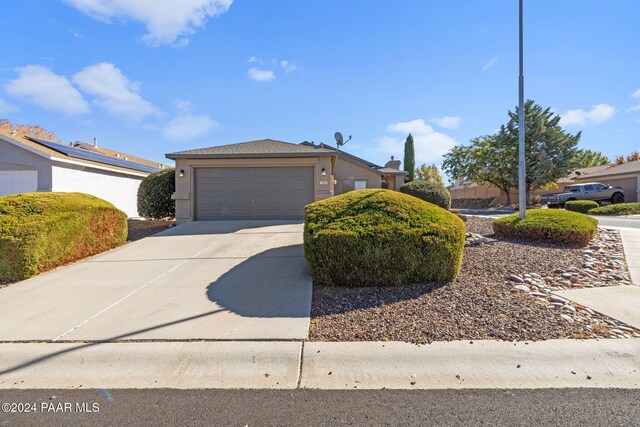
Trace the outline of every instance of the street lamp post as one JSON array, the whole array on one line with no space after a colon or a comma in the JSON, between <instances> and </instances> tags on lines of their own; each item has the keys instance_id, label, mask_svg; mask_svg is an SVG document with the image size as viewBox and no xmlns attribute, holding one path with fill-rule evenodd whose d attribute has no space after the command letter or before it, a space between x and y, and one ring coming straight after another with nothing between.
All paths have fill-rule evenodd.
<instances>
[{"instance_id":1,"label":"street lamp post","mask_svg":"<svg viewBox=\"0 0 640 427\"><path fill-rule=\"evenodd\" d=\"M519 0L519 145L519 178L518 182L519 194L519 218L523 220L526 216L526 182L525 159L525 125L524 102L524 85L523 62L523 0Z\"/></svg>"}]
</instances>

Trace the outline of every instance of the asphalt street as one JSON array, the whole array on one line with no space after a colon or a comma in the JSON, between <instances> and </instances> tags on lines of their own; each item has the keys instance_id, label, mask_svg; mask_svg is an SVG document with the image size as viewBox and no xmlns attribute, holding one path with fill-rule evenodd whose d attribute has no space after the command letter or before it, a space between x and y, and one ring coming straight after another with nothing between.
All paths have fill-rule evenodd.
<instances>
[{"instance_id":1,"label":"asphalt street","mask_svg":"<svg viewBox=\"0 0 640 427\"><path fill-rule=\"evenodd\" d=\"M0 402L35 405L35 413L0 413L0 425L40 426L57 425L125 426L204 425L245 426L364 425L390 425L440 426L444 425L537 426L640 426L640 390L600 389L475 390L402 391L382 390L324 391L320 390L158 390L16 390L0 392Z\"/></svg>"}]
</instances>

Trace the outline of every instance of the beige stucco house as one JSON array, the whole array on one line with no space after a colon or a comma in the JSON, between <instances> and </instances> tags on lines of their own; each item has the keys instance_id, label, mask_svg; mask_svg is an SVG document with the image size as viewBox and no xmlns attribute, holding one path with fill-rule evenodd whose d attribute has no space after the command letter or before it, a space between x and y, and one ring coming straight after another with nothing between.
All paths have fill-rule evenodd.
<instances>
[{"instance_id":1,"label":"beige stucco house","mask_svg":"<svg viewBox=\"0 0 640 427\"><path fill-rule=\"evenodd\" d=\"M179 223L196 220L237 219L287 219L302 218L307 204L355 189L372 188L386 188L398 190L403 183L406 172L399 170L400 162L392 158L385 166L380 166L323 144L317 145L307 142L297 144L269 139L170 153L165 156L176 161L176 190L173 196L176 201L176 218Z\"/></svg>"},{"instance_id":2,"label":"beige stucco house","mask_svg":"<svg viewBox=\"0 0 640 427\"><path fill-rule=\"evenodd\" d=\"M618 186L623 188L625 197L625 202L636 202L640 200L640 161L635 161L616 165L582 174L572 180L577 183L592 182L597 182L612 186Z\"/></svg>"}]
</instances>

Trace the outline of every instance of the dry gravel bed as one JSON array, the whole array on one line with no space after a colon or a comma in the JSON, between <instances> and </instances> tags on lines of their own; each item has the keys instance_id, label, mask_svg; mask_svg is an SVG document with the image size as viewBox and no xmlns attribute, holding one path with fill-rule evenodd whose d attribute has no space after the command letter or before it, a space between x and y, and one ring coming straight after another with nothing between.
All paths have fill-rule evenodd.
<instances>
[{"instance_id":1,"label":"dry gravel bed","mask_svg":"<svg viewBox=\"0 0 640 427\"><path fill-rule=\"evenodd\" d=\"M135 241L154 234L169 228L175 226L175 221L171 220L128 220L128 232L127 241Z\"/></svg>"},{"instance_id":2,"label":"dry gravel bed","mask_svg":"<svg viewBox=\"0 0 640 427\"><path fill-rule=\"evenodd\" d=\"M469 217L466 223L468 232L488 237L482 244L466 246L460 276L450 282L389 288L340 288L314 287L310 333L310 340L323 341L355 341L396 340L417 343L447 340L486 339L515 340L540 340L556 338L588 338L640 336L636 330L578 305L564 301L552 301L546 285L539 288L544 298L517 289L509 278L519 274L534 282L558 270L569 271L574 268L583 268L585 253L581 250L542 244L522 243L493 239L490 219Z\"/></svg>"}]
</instances>

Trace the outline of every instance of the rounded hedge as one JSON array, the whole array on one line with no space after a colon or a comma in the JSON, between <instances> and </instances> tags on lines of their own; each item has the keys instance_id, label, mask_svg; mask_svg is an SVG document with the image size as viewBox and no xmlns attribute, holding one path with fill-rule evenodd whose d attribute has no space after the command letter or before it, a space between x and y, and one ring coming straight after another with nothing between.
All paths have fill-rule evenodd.
<instances>
[{"instance_id":1,"label":"rounded hedge","mask_svg":"<svg viewBox=\"0 0 640 427\"><path fill-rule=\"evenodd\" d=\"M142 181L138 189L137 199L138 213L142 217L155 220L160 219L175 218L175 201L171 197L175 190L175 169L167 169L149 175Z\"/></svg>"},{"instance_id":2,"label":"rounded hedge","mask_svg":"<svg viewBox=\"0 0 640 427\"><path fill-rule=\"evenodd\" d=\"M451 206L451 196L448 190L444 186L426 181L414 181L404 184L400 188L400 192L405 193L441 207L445 209L449 210Z\"/></svg>"},{"instance_id":3,"label":"rounded hedge","mask_svg":"<svg viewBox=\"0 0 640 427\"><path fill-rule=\"evenodd\" d=\"M590 200L575 200L573 201L569 201L565 203L565 209L569 211L577 212L582 213L588 213L592 209L598 208L600 206L597 202Z\"/></svg>"},{"instance_id":4,"label":"rounded hedge","mask_svg":"<svg viewBox=\"0 0 640 427\"><path fill-rule=\"evenodd\" d=\"M580 213L563 210L547 209L526 210L526 219L520 220L518 213L493 221L493 229L497 236L510 239L550 243L581 247L587 245L596 233L598 223L596 219Z\"/></svg>"},{"instance_id":5,"label":"rounded hedge","mask_svg":"<svg viewBox=\"0 0 640 427\"><path fill-rule=\"evenodd\" d=\"M455 215L437 206L395 191L379 189L353 191L308 205L305 210L304 249L310 272L316 285L353 287L368 286L390 286L432 282L453 279L459 274L465 242L465 226L462 220Z\"/></svg>"},{"instance_id":6,"label":"rounded hedge","mask_svg":"<svg viewBox=\"0 0 640 427\"><path fill-rule=\"evenodd\" d=\"M627 203L613 204L601 207L595 208L589 211L589 214L596 215L635 215L640 214L640 202L633 202L631 203Z\"/></svg>"},{"instance_id":7,"label":"rounded hedge","mask_svg":"<svg viewBox=\"0 0 640 427\"><path fill-rule=\"evenodd\" d=\"M127 222L127 215L108 202L90 195L78 193L23 193L23 194L0 197L0 282L11 282L25 279L34 275L85 257L99 253L125 243L128 229Z\"/></svg>"}]
</instances>

